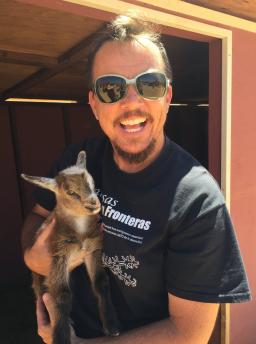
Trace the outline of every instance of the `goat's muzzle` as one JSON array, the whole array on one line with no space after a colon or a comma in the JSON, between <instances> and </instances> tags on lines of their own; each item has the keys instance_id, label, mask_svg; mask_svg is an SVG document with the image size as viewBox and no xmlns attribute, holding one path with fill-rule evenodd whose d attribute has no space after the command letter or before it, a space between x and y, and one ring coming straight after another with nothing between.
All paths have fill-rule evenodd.
<instances>
[{"instance_id":1,"label":"goat's muzzle","mask_svg":"<svg viewBox=\"0 0 256 344\"><path fill-rule=\"evenodd\" d=\"M101 205L100 202L97 197L92 197L88 199L87 200L87 201L84 206L87 210L91 212L92 215L99 213L101 209Z\"/></svg>"}]
</instances>

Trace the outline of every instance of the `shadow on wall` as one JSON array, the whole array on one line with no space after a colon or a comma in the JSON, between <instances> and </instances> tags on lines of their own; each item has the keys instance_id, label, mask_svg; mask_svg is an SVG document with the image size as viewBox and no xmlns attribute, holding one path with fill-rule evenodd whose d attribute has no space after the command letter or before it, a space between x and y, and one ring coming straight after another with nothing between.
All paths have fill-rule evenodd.
<instances>
[{"instance_id":1,"label":"shadow on wall","mask_svg":"<svg viewBox=\"0 0 256 344\"><path fill-rule=\"evenodd\" d=\"M204 167L208 168L208 107L204 106L171 106L168 114L167 121L165 127L166 134L174 141L181 146L196 158Z\"/></svg>"}]
</instances>

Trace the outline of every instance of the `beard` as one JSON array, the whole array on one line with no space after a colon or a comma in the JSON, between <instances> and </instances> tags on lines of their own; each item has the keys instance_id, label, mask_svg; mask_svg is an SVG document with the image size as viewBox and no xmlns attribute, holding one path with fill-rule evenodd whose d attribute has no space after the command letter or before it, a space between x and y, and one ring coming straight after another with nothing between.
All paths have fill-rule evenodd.
<instances>
[{"instance_id":1,"label":"beard","mask_svg":"<svg viewBox=\"0 0 256 344\"><path fill-rule=\"evenodd\" d=\"M125 151L115 143L113 143L113 147L118 156L120 157L127 162L131 164L139 164L145 161L151 154L154 150L155 149L156 141L157 140L153 139L152 140L149 144L143 151L136 153L130 153Z\"/></svg>"},{"instance_id":2,"label":"beard","mask_svg":"<svg viewBox=\"0 0 256 344\"><path fill-rule=\"evenodd\" d=\"M112 142L112 145L114 150L118 156L127 162L131 164L139 164L145 161L151 154L154 150L156 145L156 140L152 139L148 146L143 150L137 153L130 153L126 151L123 150L116 142ZM127 111L125 112L119 117L115 120L114 125L114 126L119 125L122 119L126 119L133 115L140 116L144 118L149 122L153 122L153 118L151 114L147 112L141 111L140 109L136 109L132 111Z\"/></svg>"}]
</instances>

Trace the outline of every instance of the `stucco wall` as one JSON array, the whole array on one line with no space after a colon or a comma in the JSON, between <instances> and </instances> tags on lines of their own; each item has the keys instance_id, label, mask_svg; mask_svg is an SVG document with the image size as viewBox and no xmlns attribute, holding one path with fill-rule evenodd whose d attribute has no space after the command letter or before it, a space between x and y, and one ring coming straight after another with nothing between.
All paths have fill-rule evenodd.
<instances>
[{"instance_id":1,"label":"stucco wall","mask_svg":"<svg viewBox=\"0 0 256 344\"><path fill-rule=\"evenodd\" d=\"M231 212L234 224L237 230L237 234L248 274L250 284L254 299L256 296L256 96L255 87L256 71L255 67L256 57L256 35L242 30L233 30L233 58L232 111L232 143L231 176ZM256 330L255 326L256 310L256 300L249 303L231 306L231 344L256 344Z\"/></svg>"}]
</instances>

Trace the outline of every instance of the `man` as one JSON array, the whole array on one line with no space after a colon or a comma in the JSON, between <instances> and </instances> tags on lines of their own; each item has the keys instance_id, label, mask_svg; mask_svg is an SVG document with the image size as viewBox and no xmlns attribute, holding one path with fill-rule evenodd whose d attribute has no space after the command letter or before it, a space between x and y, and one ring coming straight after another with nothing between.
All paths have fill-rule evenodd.
<instances>
[{"instance_id":1,"label":"man","mask_svg":"<svg viewBox=\"0 0 256 344\"><path fill-rule=\"evenodd\" d=\"M89 102L95 116L108 139L86 141L68 148L49 172L52 177L60 170L75 162L79 149L87 150L89 172L93 175L102 205L102 226L104 234L104 247L103 262L109 269L113 299L121 325L121 335L116 339L103 337L98 317L96 302L88 286L87 276L82 266L74 270L71 280L73 295L73 309L71 315L75 332L78 337L91 339L73 339L78 343L108 343L113 341L119 344L134 343L155 343L196 344L207 343L215 323L219 303L248 301L250 295L243 266L231 222L221 193L215 181L203 167L185 151L165 137L163 129L172 96L171 70L166 53L156 34L146 22L139 18L120 16L96 36L88 58L89 78L91 85ZM42 274L48 274L51 259L47 251L47 239L53 223L47 225L33 246L25 251L25 261L31 269ZM36 194L37 204L24 225L24 236L28 236L39 227L54 206L54 198L48 191L38 190ZM39 333L46 343L51 343L51 333L54 322L50 297L46 294L43 299L50 316L50 322L44 314L44 303L38 299L37 310ZM74 266L81 265L83 258L82 251L74 262Z\"/></svg>"}]
</instances>

